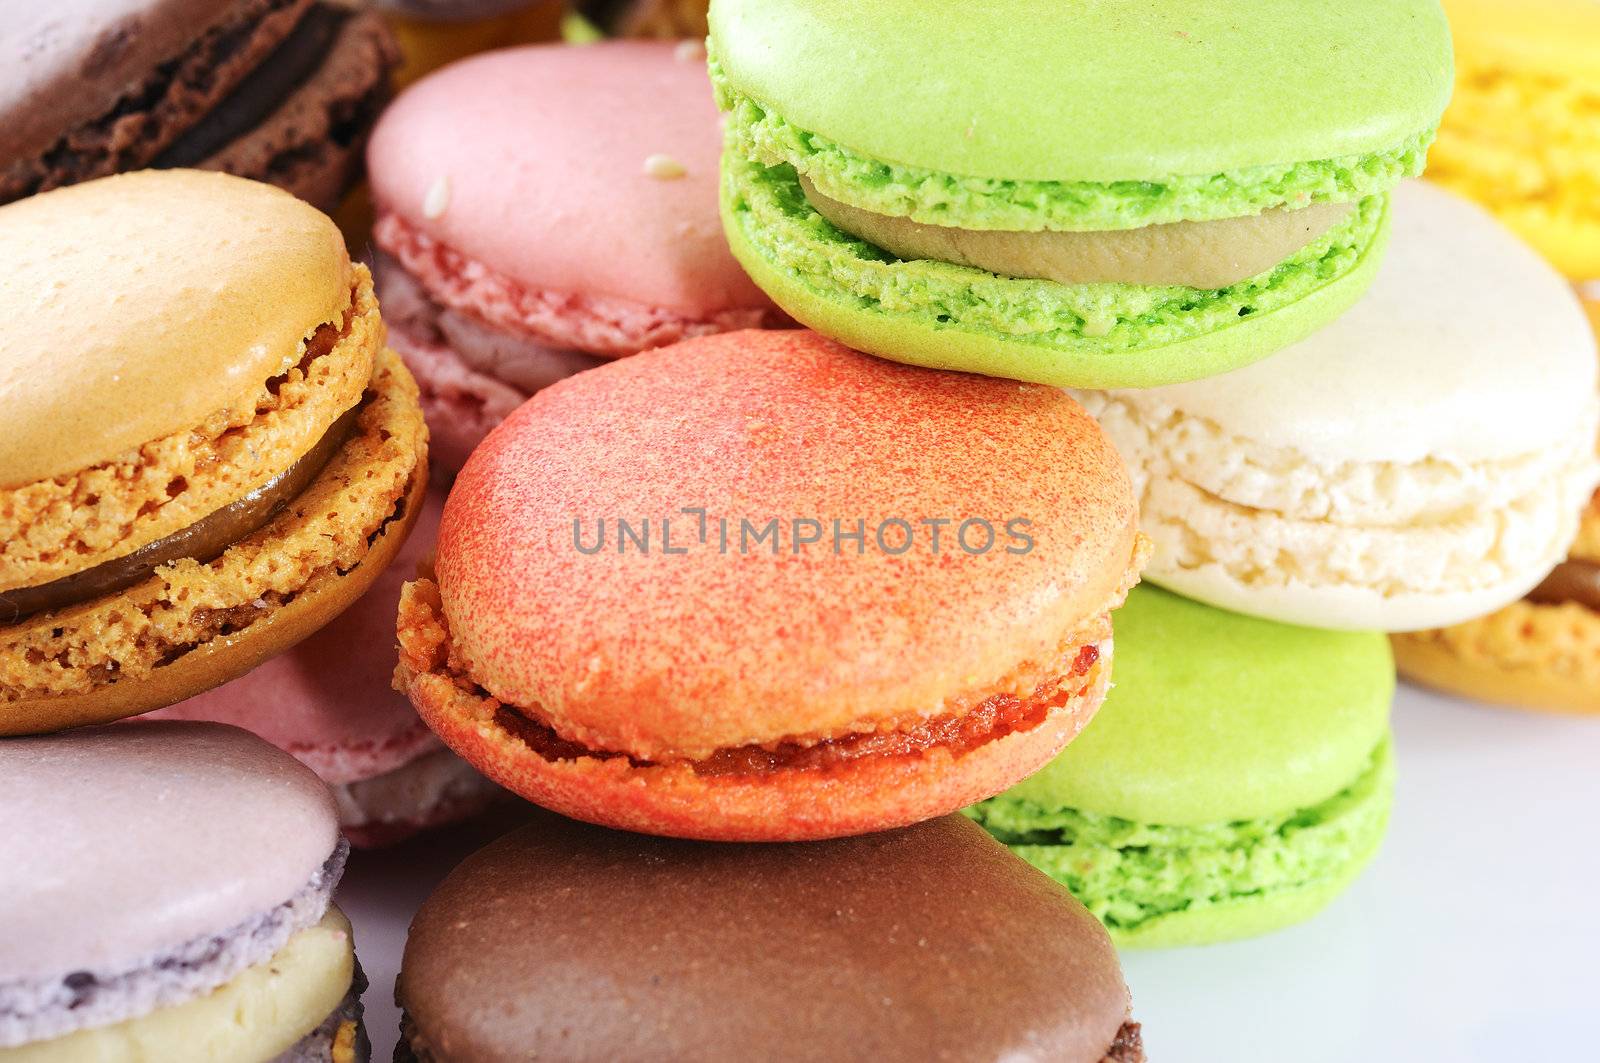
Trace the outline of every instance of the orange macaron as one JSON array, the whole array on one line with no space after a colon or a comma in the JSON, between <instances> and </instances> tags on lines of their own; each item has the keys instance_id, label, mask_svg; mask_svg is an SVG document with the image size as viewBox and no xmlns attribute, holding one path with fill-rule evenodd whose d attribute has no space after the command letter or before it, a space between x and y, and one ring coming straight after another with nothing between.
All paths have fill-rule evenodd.
<instances>
[{"instance_id":1,"label":"orange macaron","mask_svg":"<svg viewBox=\"0 0 1600 1063\"><path fill-rule=\"evenodd\" d=\"M1111 613L1135 580L1145 552L1128 475L1108 439L1075 402L1055 388L914 368L869 358L807 331L741 332L689 341L586 372L536 394L486 439L461 471L444 511L433 578L408 584L400 606L401 686L444 741L495 781L539 804L602 825L664 835L721 840L803 840L859 834L930 819L1001 791L1048 762L1087 722L1105 695L1111 670Z\"/></svg>"}]
</instances>

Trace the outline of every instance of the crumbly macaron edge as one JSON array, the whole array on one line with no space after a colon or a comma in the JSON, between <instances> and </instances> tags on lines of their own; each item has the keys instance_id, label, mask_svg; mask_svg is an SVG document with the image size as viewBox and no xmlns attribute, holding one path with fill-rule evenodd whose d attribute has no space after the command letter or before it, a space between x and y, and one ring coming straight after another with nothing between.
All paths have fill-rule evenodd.
<instances>
[{"instance_id":1,"label":"crumbly macaron edge","mask_svg":"<svg viewBox=\"0 0 1600 1063\"><path fill-rule=\"evenodd\" d=\"M426 467L427 437L414 381L392 350L379 353L369 401L361 408L353 434L316 479L280 516L206 565L187 559L162 567L143 582L123 592L32 617L0 630L0 709L10 700L85 693L150 676L160 667L213 640L237 636L255 622L290 603L302 589L355 568L366 555L381 529L401 516L400 504Z\"/></svg>"},{"instance_id":2,"label":"crumbly macaron edge","mask_svg":"<svg viewBox=\"0 0 1600 1063\"><path fill-rule=\"evenodd\" d=\"M308 347L318 331L334 323L318 322L285 359L284 373L250 385L250 390L200 424L74 473L5 490L0 505L0 589L36 585L116 559L181 530L241 498L281 472L311 449L343 414L358 403L371 378L385 332L367 267L356 263L340 336L324 355L308 357Z\"/></svg>"},{"instance_id":3,"label":"crumbly macaron edge","mask_svg":"<svg viewBox=\"0 0 1600 1063\"><path fill-rule=\"evenodd\" d=\"M1402 180L1422 173L1435 132L1431 128L1388 150L1370 154L1239 169L1219 174L1176 175L1163 182L1018 181L968 177L868 158L816 132L800 129L734 86L719 63L713 43L708 61L719 107L728 113L725 129L730 155L768 166L787 164L813 181L823 194L858 208L935 225L1018 231L1086 231L1128 229L1179 221L1202 221L1252 215L1274 208L1356 201L1386 192Z\"/></svg>"},{"instance_id":4,"label":"crumbly macaron edge","mask_svg":"<svg viewBox=\"0 0 1600 1063\"><path fill-rule=\"evenodd\" d=\"M867 314L914 321L930 329L946 329L1053 351L1114 357L1195 339L1282 309L1356 272L1388 233L1388 195L1369 196L1348 219L1271 270L1216 292L1181 287L1116 284L1063 285L1052 281L1002 277L972 268L934 261L902 261L832 226L808 204L791 166L766 167L729 153L724 158L722 199L725 223L738 228L740 240L779 272L805 286L816 298Z\"/></svg>"},{"instance_id":5,"label":"crumbly macaron edge","mask_svg":"<svg viewBox=\"0 0 1600 1063\"><path fill-rule=\"evenodd\" d=\"M1183 827L1144 824L1078 809L1050 809L1002 795L966 811L1026 860L1069 888L1107 927L1114 939L1131 938L1154 929L1161 922L1201 914L1209 909L1313 891L1340 880L1371 860L1386 831L1394 784L1393 737L1386 735L1351 784L1319 803L1274 817ZM1157 874L1184 862L1202 865L1197 885L1210 884L1205 896L1141 896L1137 890L1094 888L1087 879L1095 863L1133 860L1147 873ZM1230 862L1246 864L1243 875L1225 866ZM1213 871L1202 866L1207 863L1224 865Z\"/></svg>"}]
</instances>

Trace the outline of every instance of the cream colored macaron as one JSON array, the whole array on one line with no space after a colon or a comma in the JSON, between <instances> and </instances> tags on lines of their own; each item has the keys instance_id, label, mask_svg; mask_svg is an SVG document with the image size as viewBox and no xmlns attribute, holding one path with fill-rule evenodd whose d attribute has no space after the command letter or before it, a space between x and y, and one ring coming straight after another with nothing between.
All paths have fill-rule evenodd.
<instances>
[{"instance_id":1,"label":"cream colored macaron","mask_svg":"<svg viewBox=\"0 0 1600 1063\"><path fill-rule=\"evenodd\" d=\"M1573 291L1545 262L1480 209L1436 187L1414 182L1396 191L1392 251L1367 298L1334 324L1274 357L1220 377L1152 390L1079 393L1131 466L1145 529L1156 549L1144 578L1207 604L1266 618L1318 627L1402 631L1448 625L1482 615L1523 597L1564 557L1577 532L1579 514L1600 476L1594 450L1600 407L1594 339Z\"/></svg>"},{"instance_id":2,"label":"cream colored macaron","mask_svg":"<svg viewBox=\"0 0 1600 1063\"><path fill-rule=\"evenodd\" d=\"M315 630L359 596L403 540L424 490L426 439L412 379L383 344L384 333L366 267L351 264L338 230L327 217L286 193L236 177L182 170L133 173L50 192L0 208L0 251L10 278L0 291L0 397L7 425L0 437L0 734L36 732L124 717L176 701L234 677Z\"/></svg>"}]
</instances>

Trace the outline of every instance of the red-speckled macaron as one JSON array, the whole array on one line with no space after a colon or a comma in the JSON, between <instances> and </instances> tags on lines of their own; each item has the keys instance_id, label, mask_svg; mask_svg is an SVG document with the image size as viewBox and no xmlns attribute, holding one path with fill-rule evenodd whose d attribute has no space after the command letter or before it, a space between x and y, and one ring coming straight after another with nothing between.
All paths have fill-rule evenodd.
<instances>
[{"instance_id":1,"label":"red-speckled macaron","mask_svg":"<svg viewBox=\"0 0 1600 1063\"><path fill-rule=\"evenodd\" d=\"M694 340L582 374L537 394L488 437L463 469L444 510L435 580L410 583L401 599L401 683L439 736L493 779L536 802L582 820L649 833L722 840L800 840L855 834L929 819L1000 791L1044 764L1083 727L1102 699L1110 673L1110 616L1143 561L1133 496L1125 468L1095 422L1057 389L911 368L869 358L809 332L745 332Z\"/></svg>"}]
</instances>

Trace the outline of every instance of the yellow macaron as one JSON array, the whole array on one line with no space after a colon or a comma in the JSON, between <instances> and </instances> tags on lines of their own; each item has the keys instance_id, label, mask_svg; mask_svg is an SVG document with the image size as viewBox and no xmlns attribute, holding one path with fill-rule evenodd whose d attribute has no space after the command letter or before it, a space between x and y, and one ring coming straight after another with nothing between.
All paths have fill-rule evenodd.
<instances>
[{"instance_id":1,"label":"yellow macaron","mask_svg":"<svg viewBox=\"0 0 1600 1063\"><path fill-rule=\"evenodd\" d=\"M1457 76L1455 95L1430 158L1429 177L1485 204L1575 281L1600 277L1600 2L1589 0L1443 0L1455 37Z\"/></svg>"},{"instance_id":2,"label":"yellow macaron","mask_svg":"<svg viewBox=\"0 0 1600 1063\"><path fill-rule=\"evenodd\" d=\"M277 188L221 174L175 170L139 172L60 189L0 208L0 254L10 269L0 299L0 393L7 425L0 437L0 734L39 732L125 717L177 701L231 679L316 630L359 596L401 544L425 488L426 437L413 380L385 344L368 270L351 262L337 228L326 216Z\"/></svg>"}]
</instances>

